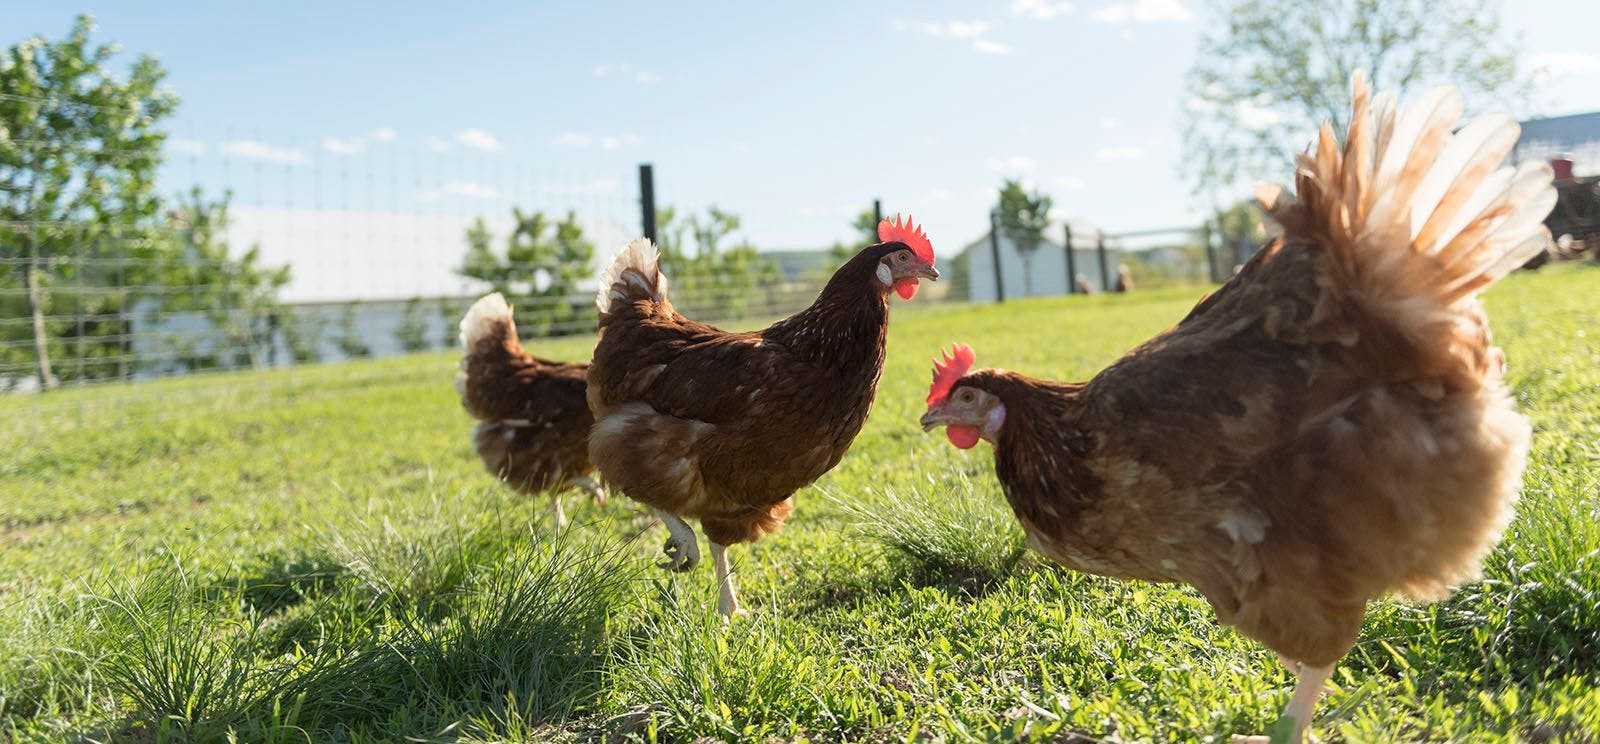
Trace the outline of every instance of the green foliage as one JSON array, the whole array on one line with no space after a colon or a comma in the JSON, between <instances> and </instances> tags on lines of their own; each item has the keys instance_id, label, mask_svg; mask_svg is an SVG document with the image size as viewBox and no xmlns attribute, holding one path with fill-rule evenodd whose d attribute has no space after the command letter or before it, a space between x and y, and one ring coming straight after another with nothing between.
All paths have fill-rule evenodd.
<instances>
[{"instance_id":1,"label":"green foliage","mask_svg":"<svg viewBox=\"0 0 1600 744\"><path fill-rule=\"evenodd\" d=\"M421 298L414 298L405 303L399 323L394 332L395 337L405 351L414 352L427 349L431 345L427 337L427 328L426 312Z\"/></svg>"},{"instance_id":2,"label":"green foliage","mask_svg":"<svg viewBox=\"0 0 1600 744\"><path fill-rule=\"evenodd\" d=\"M459 334L459 323L466 311L466 305L443 298L438 301L437 311L442 323L442 329L439 341L439 347L448 349L455 347L460 343Z\"/></svg>"},{"instance_id":3,"label":"green foliage","mask_svg":"<svg viewBox=\"0 0 1600 744\"><path fill-rule=\"evenodd\" d=\"M728 553L753 615L720 625L709 565L679 576L654 568L666 531L627 498L573 502L573 528L555 532L544 501L512 494L482 467L448 376L456 350L317 366L155 380L128 391L101 386L62 390L49 398L0 395L0 611L0 740L35 741L573 741L1060 741L1215 741L1267 731L1289 698L1293 680L1269 651L1217 622L1205 601L1189 587L1098 579L1014 555L1017 536L985 446L962 452L919 430L929 354L954 339L974 342L981 363L1059 379L1083 379L1189 312L1203 287L960 306L896 308L875 411L840 465L798 496L786 529ZM1600 728L1600 435L1600 336L1590 331L1600 268L1559 264L1509 277L1486 297L1497 341L1505 347L1515 401L1534 423L1534 446L1517 515L1477 580L1436 606L1375 602L1353 653L1338 667L1313 728L1322 741L1579 741ZM592 336L544 341L541 354L584 359Z\"/></svg>"},{"instance_id":4,"label":"green foliage","mask_svg":"<svg viewBox=\"0 0 1600 744\"><path fill-rule=\"evenodd\" d=\"M1527 87L1517 72L1517 46L1501 34L1497 0L1312 0L1288 4L1257 0L1215 0L1212 17L1189 72L1185 161L1197 192L1230 189L1243 177L1287 180L1295 160L1324 120L1332 120L1336 131L1343 131L1348 112L1349 80L1355 70L1364 68L1376 89L1413 95L1428 86L1447 83L1460 87L1471 109L1515 104Z\"/></svg>"},{"instance_id":5,"label":"green foliage","mask_svg":"<svg viewBox=\"0 0 1600 744\"><path fill-rule=\"evenodd\" d=\"M358 301L354 301L344 304L338 326L338 335L334 338L334 342L344 356L348 358L362 358L370 356L372 352L362 330L358 325L357 320L358 311L362 304Z\"/></svg>"},{"instance_id":6,"label":"green foliage","mask_svg":"<svg viewBox=\"0 0 1600 744\"><path fill-rule=\"evenodd\" d=\"M591 298L578 290L578 284L593 275L594 245L586 239L572 211L552 226L550 219L542 212L527 214L513 208L515 226L507 239L503 253L497 253L492 246L494 237L481 217L467 232L468 248L458 274L487 282L517 307L519 323L534 326L536 336L572 332L591 322Z\"/></svg>"},{"instance_id":7,"label":"green foliage","mask_svg":"<svg viewBox=\"0 0 1600 744\"><path fill-rule=\"evenodd\" d=\"M1043 232L1049 225L1049 213L1053 203L1052 198L1041 192L1028 192L1019 181L1008 179L1004 183L999 193L998 205L1001 230L1016 249L1023 263L1024 295L1031 295L1031 261L1043 239Z\"/></svg>"},{"instance_id":8,"label":"green foliage","mask_svg":"<svg viewBox=\"0 0 1600 744\"><path fill-rule=\"evenodd\" d=\"M760 255L758 249L747 240L739 240L729 247L724 244L741 226L740 217L712 205L703 216L691 215L679 222L675 208L667 207L657 211L657 223L661 266L669 279L675 305L689 316L710 320L740 316L751 310L753 300L764 299L763 306L774 305L771 295L782 278L777 262ZM693 242L693 253L686 243L685 235Z\"/></svg>"},{"instance_id":9,"label":"green foliage","mask_svg":"<svg viewBox=\"0 0 1600 744\"><path fill-rule=\"evenodd\" d=\"M210 334L174 334L163 339L172 355L157 364L190 370L247 366L258 369L271 363L278 327L287 312L277 295L290 280L290 266L261 267L259 247L255 245L236 257L225 239L228 223L229 193L213 203L206 200L198 186L173 210L164 233L174 244L159 271L159 284L179 291L166 293L148 314L152 327L175 312L197 312L208 322Z\"/></svg>"},{"instance_id":10,"label":"green foliage","mask_svg":"<svg viewBox=\"0 0 1600 744\"><path fill-rule=\"evenodd\" d=\"M321 360L322 356L321 346L327 323L325 318L309 310L301 311L285 306L281 306L276 317L276 324L294 364L313 363Z\"/></svg>"},{"instance_id":11,"label":"green foliage","mask_svg":"<svg viewBox=\"0 0 1600 744\"><path fill-rule=\"evenodd\" d=\"M858 213L850 225L856 236L849 242L836 242L828 248L829 266L835 268L842 265L866 247L878 243L877 221L874 209L868 208ZM832 273L830 268L829 273L823 276L824 279Z\"/></svg>"},{"instance_id":12,"label":"green foliage","mask_svg":"<svg viewBox=\"0 0 1600 744\"><path fill-rule=\"evenodd\" d=\"M0 280L0 320L32 319L29 323L0 323L0 387L30 367L46 389L63 380L126 375L129 328L114 318L132 305L144 283L144 262L157 257L160 246L152 237L160 204L153 185L165 136L160 126L178 104L175 95L159 86L166 73L152 56L141 56L120 79L107 68L117 48L91 43L92 20L82 15L63 39L51 41L35 36L11 46L0 59L0 196L0 268L9 275ZM52 365L51 359L71 355L73 365Z\"/></svg>"}]
</instances>

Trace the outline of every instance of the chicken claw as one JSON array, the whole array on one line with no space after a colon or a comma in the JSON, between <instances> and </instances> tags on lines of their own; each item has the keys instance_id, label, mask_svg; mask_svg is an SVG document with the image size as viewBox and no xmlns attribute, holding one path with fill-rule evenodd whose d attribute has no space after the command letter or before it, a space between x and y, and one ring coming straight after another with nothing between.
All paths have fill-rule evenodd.
<instances>
[{"instance_id":1,"label":"chicken claw","mask_svg":"<svg viewBox=\"0 0 1600 744\"><path fill-rule=\"evenodd\" d=\"M668 528L671 536L663 543L663 553L668 557L666 561L658 562L659 567L676 572L685 572L693 569L701 561L697 538L691 527L675 515L656 510L657 516L661 518Z\"/></svg>"}]
</instances>

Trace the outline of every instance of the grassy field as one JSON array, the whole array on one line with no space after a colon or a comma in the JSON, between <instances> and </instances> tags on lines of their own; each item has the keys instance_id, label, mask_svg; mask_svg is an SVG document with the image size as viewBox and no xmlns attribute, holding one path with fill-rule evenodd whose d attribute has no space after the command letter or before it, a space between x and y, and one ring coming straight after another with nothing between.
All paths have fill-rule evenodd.
<instances>
[{"instance_id":1,"label":"grassy field","mask_svg":"<svg viewBox=\"0 0 1600 744\"><path fill-rule=\"evenodd\" d=\"M988 447L959 452L917 428L930 355L954 339L974 343L981 362L1061 378L1085 378L1130 346L1180 318L1199 293L1184 289L1123 296L896 309L878 406L843 464L799 497L787 530L731 554L754 614L724 629L717 620L709 563L682 577L654 568L665 531L620 497L602 509L569 494L572 529L554 531L548 505L500 489L468 448L469 423L451 389L454 358L441 354L286 371L64 392L45 399L0 400L0 737L17 741L162 740L317 741L657 740L968 741L1052 740L1205 741L1266 729L1287 699L1291 679L1262 647L1215 623L1204 601L1186 587L1113 582L1059 570L1028 556L993 478ZM1600 727L1600 329L1595 326L1600 270L1578 267L1512 277L1489 296L1497 337L1506 348L1519 404L1536 422L1535 453L1517 518L1481 580L1439 606L1374 605L1356 651L1340 666L1315 728L1325 740L1536 741L1589 736ZM586 339L539 345L551 357L583 357Z\"/></svg>"}]
</instances>

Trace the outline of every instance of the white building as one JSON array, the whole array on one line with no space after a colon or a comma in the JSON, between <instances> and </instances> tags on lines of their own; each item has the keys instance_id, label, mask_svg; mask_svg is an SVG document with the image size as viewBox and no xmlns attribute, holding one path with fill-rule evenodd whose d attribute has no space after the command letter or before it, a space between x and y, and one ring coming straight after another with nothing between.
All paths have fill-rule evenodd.
<instances>
[{"instance_id":1,"label":"white building","mask_svg":"<svg viewBox=\"0 0 1600 744\"><path fill-rule=\"evenodd\" d=\"M1067 222L1053 221L1044 232L1042 241L1026 263L1002 229L999 236L1000 284L996 281L993 249L988 231L964 247L954 260L960 264L958 281L962 286L951 288L958 292L964 290L971 301L988 302L996 300L998 286L1003 285L1005 297L1011 299L1032 296L1053 296L1067 294L1070 279L1063 242ZM1108 246L1105 255L1106 266L1102 268L1100 254L1095 245L1098 230L1085 223L1073 222L1073 271L1085 278L1096 291L1104 291L1106 282L1116 283L1118 254Z\"/></svg>"}]
</instances>

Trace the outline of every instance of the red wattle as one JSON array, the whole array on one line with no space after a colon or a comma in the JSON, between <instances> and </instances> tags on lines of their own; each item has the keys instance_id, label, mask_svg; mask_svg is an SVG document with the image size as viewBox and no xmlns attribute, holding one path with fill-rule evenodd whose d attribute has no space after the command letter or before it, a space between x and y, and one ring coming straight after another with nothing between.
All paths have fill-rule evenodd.
<instances>
[{"instance_id":1,"label":"red wattle","mask_svg":"<svg viewBox=\"0 0 1600 744\"><path fill-rule=\"evenodd\" d=\"M899 279L894 283L894 288L897 294L904 300L909 300L916 294L919 286L919 281L914 278Z\"/></svg>"},{"instance_id":2,"label":"red wattle","mask_svg":"<svg viewBox=\"0 0 1600 744\"><path fill-rule=\"evenodd\" d=\"M977 427L962 425L948 425L946 429L947 438L955 446L961 449L968 449L976 445L981 438L979 429Z\"/></svg>"}]
</instances>

